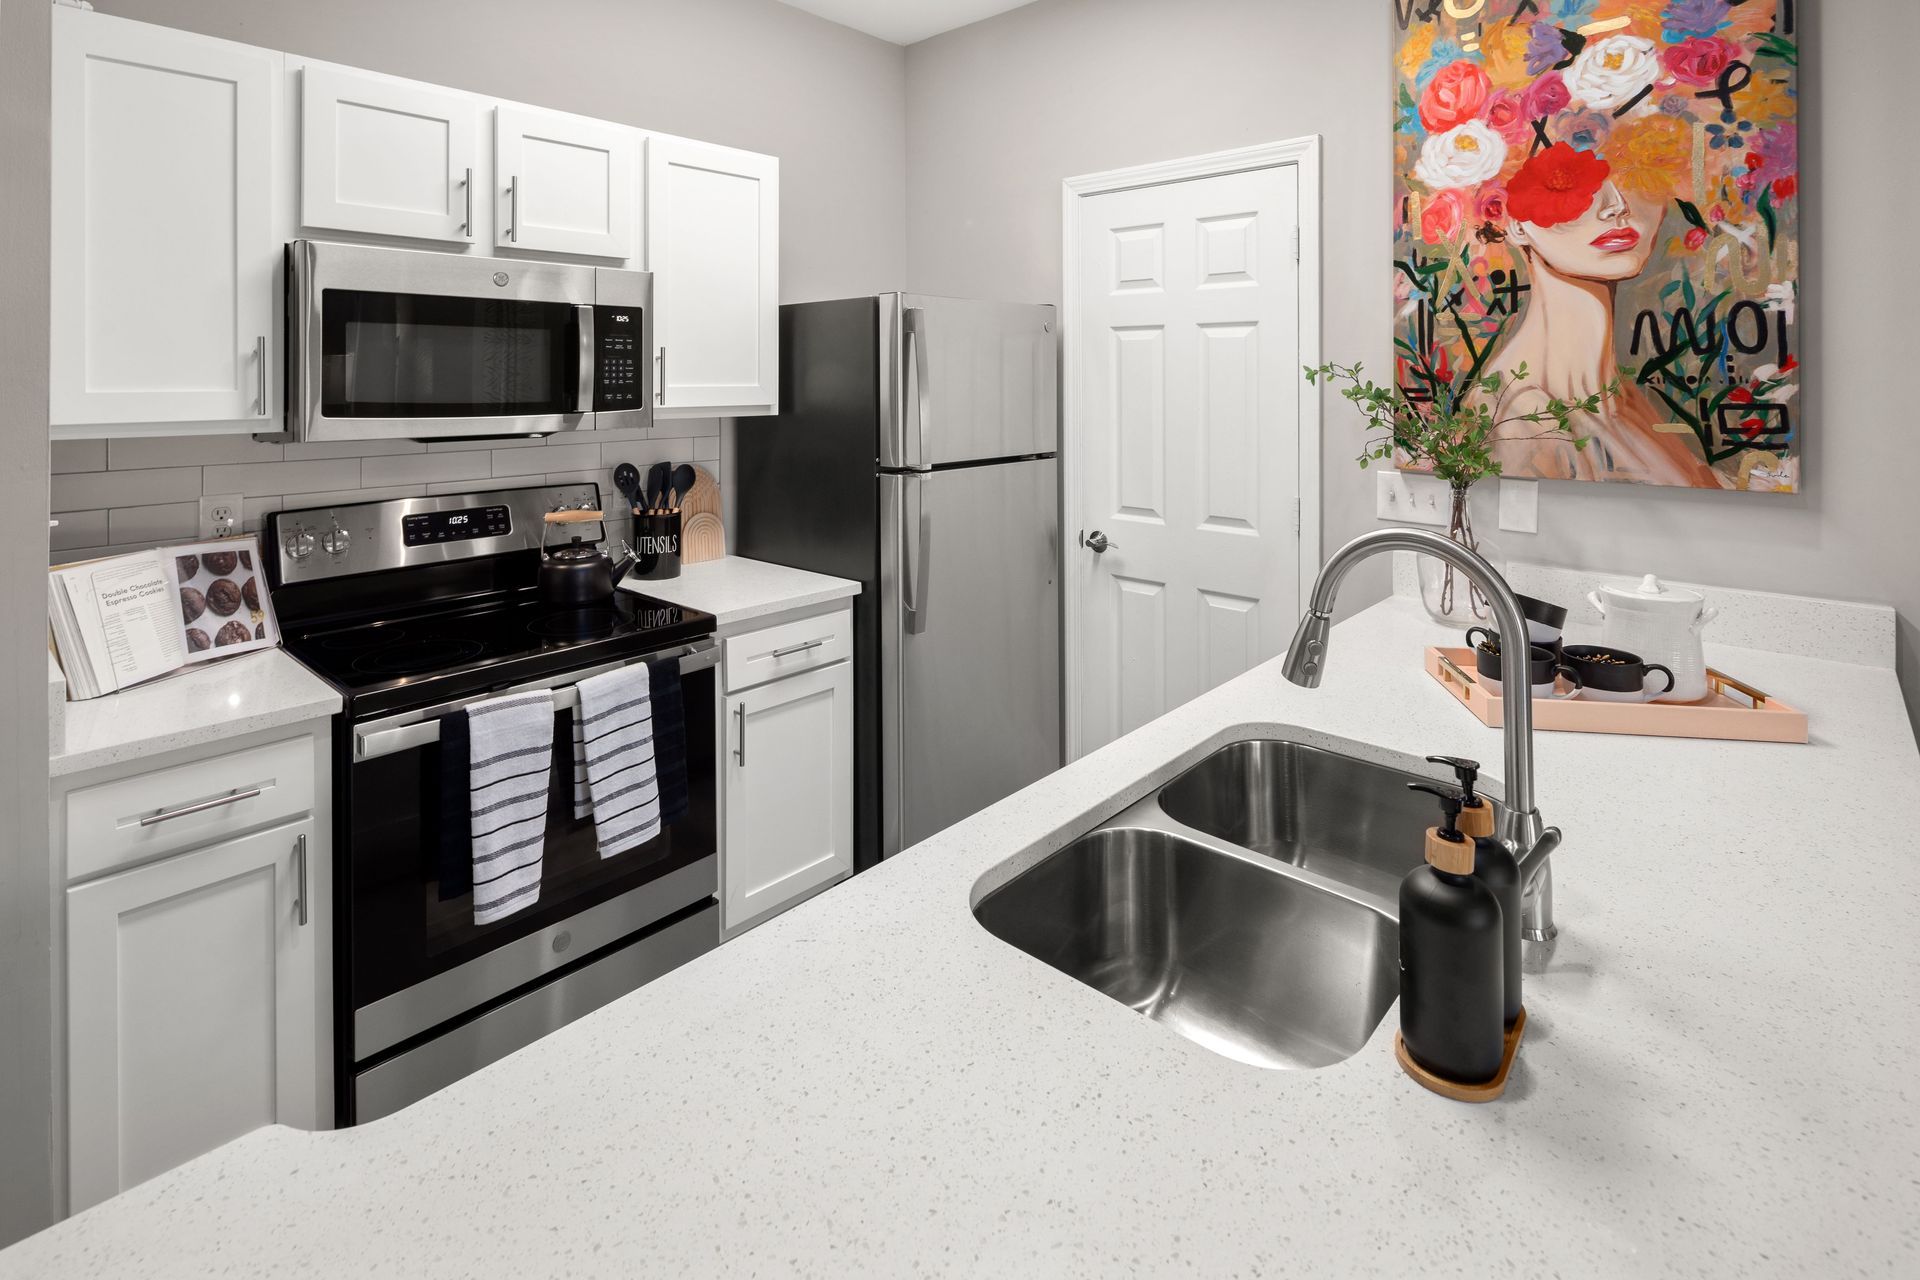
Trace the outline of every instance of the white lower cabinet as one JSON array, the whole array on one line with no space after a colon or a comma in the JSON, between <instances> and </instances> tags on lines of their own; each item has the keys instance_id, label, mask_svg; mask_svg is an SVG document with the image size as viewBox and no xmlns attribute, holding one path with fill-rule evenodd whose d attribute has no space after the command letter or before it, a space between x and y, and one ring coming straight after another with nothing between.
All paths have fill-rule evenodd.
<instances>
[{"instance_id":1,"label":"white lower cabinet","mask_svg":"<svg viewBox=\"0 0 1920 1280\"><path fill-rule=\"evenodd\" d=\"M850 874L853 867L852 798L853 732L851 663L843 660L730 694L724 699L722 830L722 928L731 934Z\"/></svg>"}]
</instances>

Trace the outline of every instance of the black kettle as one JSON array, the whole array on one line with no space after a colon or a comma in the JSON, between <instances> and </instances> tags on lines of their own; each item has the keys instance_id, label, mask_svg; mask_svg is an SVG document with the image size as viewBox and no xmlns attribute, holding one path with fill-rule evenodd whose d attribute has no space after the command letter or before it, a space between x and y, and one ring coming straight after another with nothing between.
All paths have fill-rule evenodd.
<instances>
[{"instance_id":1,"label":"black kettle","mask_svg":"<svg viewBox=\"0 0 1920 1280\"><path fill-rule=\"evenodd\" d=\"M600 522L605 513L593 509L547 512L543 531L537 587L542 604L556 608L584 608L609 605L619 582L634 568L635 558L630 549L616 564L599 545L586 543L576 534L570 544L549 550L546 536L556 526Z\"/></svg>"}]
</instances>

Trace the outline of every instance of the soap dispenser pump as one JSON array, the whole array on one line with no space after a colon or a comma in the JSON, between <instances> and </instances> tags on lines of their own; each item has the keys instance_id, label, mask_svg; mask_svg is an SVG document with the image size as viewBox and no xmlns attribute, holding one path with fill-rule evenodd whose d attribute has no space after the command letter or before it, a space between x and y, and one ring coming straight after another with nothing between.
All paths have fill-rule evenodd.
<instances>
[{"instance_id":1,"label":"soap dispenser pump","mask_svg":"<svg viewBox=\"0 0 1920 1280\"><path fill-rule=\"evenodd\" d=\"M1522 1010L1522 884L1517 858L1496 836L1493 806L1483 797L1475 794L1480 762L1459 757L1429 756L1427 761L1452 768L1460 785L1462 805L1458 826L1461 832L1475 840L1474 876L1490 888L1500 902L1503 918L1503 1024L1510 1030L1516 1025Z\"/></svg>"},{"instance_id":2,"label":"soap dispenser pump","mask_svg":"<svg viewBox=\"0 0 1920 1280\"><path fill-rule=\"evenodd\" d=\"M1414 1064L1444 1081L1464 1085L1488 1083L1501 1071L1505 1047L1502 910L1494 891L1474 877L1476 845L1457 828L1463 802L1461 791L1420 781L1407 786L1439 797L1443 823L1425 834L1425 864L1405 876L1400 891L1401 1041Z\"/></svg>"}]
</instances>

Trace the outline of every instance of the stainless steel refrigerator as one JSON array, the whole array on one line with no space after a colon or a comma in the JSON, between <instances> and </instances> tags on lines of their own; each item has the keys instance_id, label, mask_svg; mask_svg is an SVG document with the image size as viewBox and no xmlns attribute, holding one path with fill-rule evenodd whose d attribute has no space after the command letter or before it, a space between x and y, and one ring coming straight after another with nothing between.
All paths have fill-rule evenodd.
<instances>
[{"instance_id":1,"label":"stainless steel refrigerator","mask_svg":"<svg viewBox=\"0 0 1920 1280\"><path fill-rule=\"evenodd\" d=\"M1053 307L900 294L781 307L781 413L737 422L734 468L737 554L862 581L855 604L856 862L861 868L908 847L1048 773L1061 763L1058 421L1058 334Z\"/></svg>"}]
</instances>

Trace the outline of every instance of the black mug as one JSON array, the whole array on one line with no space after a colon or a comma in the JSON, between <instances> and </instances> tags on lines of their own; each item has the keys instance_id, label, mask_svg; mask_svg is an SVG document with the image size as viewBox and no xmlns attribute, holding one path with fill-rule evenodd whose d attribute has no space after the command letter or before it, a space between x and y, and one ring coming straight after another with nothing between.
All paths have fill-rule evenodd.
<instances>
[{"instance_id":1,"label":"black mug","mask_svg":"<svg viewBox=\"0 0 1920 1280\"><path fill-rule=\"evenodd\" d=\"M1580 674L1583 684L1582 697L1590 700L1634 703L1650 701L1673 690L1676 681L1672 671L1662 664L1646 663L1636 654L1606 646L1574 645L1563 648L1564 660ZM1655 671L1665 676L1664 688L1648 690L1648 676Z\"/></svg>"},{"instance_id":2,"label":"black mug","mask_svg":"<svg viewBox=\"0 0 1920 1280\"><path fill-rule=\"evenodd\" d=\"M1531 643L1558 650L1561 645L1564 626L1568 612L1566 608L1523 594L1516 594L1516 598L1528 623L1528 630Z\"/></svg>"},{"instance_id":3,"label":"black mug","mask_svg":"<svg viewBox=\"0 0 1920 1280\"><path fill-rule=\"evenodd\" d=\"M1571 698L1581 693L1583 686L1581 674L1565 662L1551 649L1537 644L1529 646L1529 678L1531 697ZM1477 627L1468 632L1469 640L1476 631L1488 638L1475 645L1475 664L1482 684L1496 694L1503 694L1501 678L1502 661L1498 635ZM1555 681L1555 676L1563 676L1573 685L1572 689L1564 693L1560 692Z\"/></svg>"}]
</instances>

